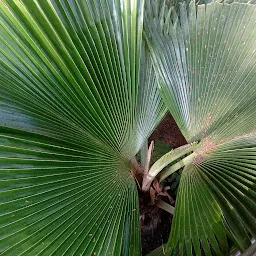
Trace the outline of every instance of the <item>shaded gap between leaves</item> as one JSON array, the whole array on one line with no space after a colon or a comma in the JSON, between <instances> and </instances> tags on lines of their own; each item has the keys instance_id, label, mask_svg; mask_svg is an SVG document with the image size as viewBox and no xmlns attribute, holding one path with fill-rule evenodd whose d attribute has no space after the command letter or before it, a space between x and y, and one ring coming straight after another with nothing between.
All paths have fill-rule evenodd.
<instances>
[{"instance_id":1,"label":"shaded gap between leaves","mask_svg":"<svg viewBox=\"0 0 256 256\"><path fill-rule=\"evenodd\" d=\"M145 255L167 242L171 231L172 215L160 209L156 206L151 204L149 193L144 193L139 191L140 217L141 238L142 250L142 255ZM187 142L182 134L173 118L169 112L162 121L156 128L148 140L149 144L152 140L159 141L164 144L168 145L173 149L181 146L187 144Z\"/></svg>"}]
</instances>

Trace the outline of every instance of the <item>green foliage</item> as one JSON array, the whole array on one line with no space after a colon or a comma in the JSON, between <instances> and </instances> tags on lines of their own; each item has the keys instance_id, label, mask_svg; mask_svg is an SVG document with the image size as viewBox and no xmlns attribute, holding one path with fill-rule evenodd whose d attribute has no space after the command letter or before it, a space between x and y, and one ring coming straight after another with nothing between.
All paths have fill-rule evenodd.
<instances>
[{"instance_id":1,"label":"green foliage","mask_svg":"<svg viewBox=\"0 0 256 256\"><path fill-rule=\"evenodd\" d=\"M255 26L256 6L250 3L246 4L241 2L221 3L215 1L206 5L196 6L194 2L190 3L188 9L184 3L180 4L178 14L173 10L169 11L169 6L163 5L152 8L149 2L146 6L145 23L145 35L151 51L162 97L188 142L199 140L202 146L192 164L186 167L182 174L171 235L166 248L168 254L177 255L201 255L201 247L205 255L222 255L227 251L224 237L230 236L241 250L245 250L250 244L250 236L255 237L256 197L253 191L255 186L256 178L253 140L255 141L255 113L256 92L255 88L256 70L256 31ZM246 165L249 169L241 169L240 165ZM251 176L245 175L248 170ZM160 8L161 12L155 12ZM153 1L156 6L158 2Z\"/></svg>"},{"instance_id":2,"label":"green foliage","mask_svg":"<svg viewBox=\"0 0 256 256\"><path fill-rule=\"evenodd\" d=\"M165 186L170 186L170 190L173 195L177 196L178 188L181 176L182 171L178 171L171 174L167 179L166 177L165 183L164 181Z\"/></svg>"},{"instance_id":3,"label":"green foliage","mask_svg":"<svg viewBox=\"0 0 256 256\"><path fill-rule=\"evenodd\" d=\"M142 43L143 9L143 1L102 0L94 1L71 0L33 1L1 1L0 8L0 142L0 255L140 255L140 236L137 189L129 168L129 159L137 153L144 142L166 113L166 109L159 96L154 71L148 51Z\"/></svg>"},{"instance_id":4,"label":"green foliage","mask_svg":"<svg viewBox=\"0 0 256 256\"><path fill-rule=\"evenodd\" d=\"M154 148L151 159L151 162L154 163L160 158L164 155L170 151L171 151L172 147L171 149L170 145L160 142L162 141L156 140L154 146Z\"/></svg>"},{"instance_id":5,"label":"green foliage","mask_svg":"<svg viewBox=\"0 0 256 256\"><path fill-rule=\"evenodd\" d=\"M141 255L137 188L130 170L130 159L137 154L156 126L163 118L168 108L188 142L201 141L198 157L183 170L178 191L175 214L170 238L164 249L168 255L224 255L227 251L227 237L231 237L242 251L250 245L250 237L256 237L256 193L256 141L255 137L256 95L255 85L256 73L256 7L253 2L214 2L196 6L194 2L147 1L139 0L12 0L2 0L0 6L0 238L0 255ZM163 251L163 247L157 250L155 255ZM174 4L177 9L169 8Z\"/></svg>"},{"instance_id":6,"label":"green foliage","mask_svg":"<svg viewBox=\"0 0 256 256\"><path fill-rule=\"evenodd\" d=\"M172 149L169 144L162 143L160 140L156 140L155 142L154 140L154 147L151 158L151 163L153 163L155 162L165 154L169 152ZM141 162L141 156L142 155L138 154L136 156L137 161L140 162Z\"/></svg>"}]
</instances>

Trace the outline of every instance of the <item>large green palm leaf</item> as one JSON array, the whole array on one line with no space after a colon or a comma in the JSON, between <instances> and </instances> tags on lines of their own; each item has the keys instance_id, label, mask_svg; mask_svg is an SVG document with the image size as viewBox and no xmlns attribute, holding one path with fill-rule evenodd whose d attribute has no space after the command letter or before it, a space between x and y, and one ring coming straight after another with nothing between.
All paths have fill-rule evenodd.
<instances>
[{"instance_id":1,"label":"large green palm leaf","mask_svg":"<svg viewBox=\"0 0 256 256\"><path fill-rule=\"evenodd\" d=\"M154 66L157 73L160 90L164 100L188 142L192 142L197 140L201 141L201 148L193 162L183 170L171 234L166 250L174 255L199 255L203 253L210 255L214 252L219 255L224 254L227 248L226 236L232 237L238 247L244 251L250 244L250 237L255 236L256 226L255 184L256 180L254 146L255 138L254 134L256 110L255 106L256 100L256 5L249 3L236 2L230 3L220 3L215 1L209 4L196 6L193 1L187 8L185 4L180 4L178 13L154 0L154 7L148 2L146 7L146 18L145 35L153 56ZM162 254L160 249L157 253Z\"/></svg>"},{"instance_id":2,"label":"large green palm leaf","mask_svg":"<svg viewBox=\"0 0 256 256\"><path fill-rule=\"evenodd\" d=\"M168 17L159 14L161 21L157 22L153 20L154 15L150 11L147 15L149 25L146 30L152 50L156 68L159 72L159 82L165 101L183 133L189 141L193 141L211 136L217 141L241 135L253 131L255 111L254 105L255 101L255 64L256 60L255 53L255 6L251 4L244 4L240 3L224 4L215 2L205 6L200 4L196 10L195 4L191 3L188 12L184 4L180 6L180 18L173 21ZM178 16L172 13L171 17Z\"/></svg>"},{"instance_id":3,"label":"large green palm leaf","mask_svg":"<svg viewBox=\"0 0 256 256\"><path fill-rule=\"evenodd\" d=\"M157 90L153 68L148 51L142 43L143 1L102 0L94 1L71 0L23 1L1 1L0 8L0 210L0 255L139 255L140 251L138 204L136 186L130 170L129 160L136 154L166 111L162 103Z\"/></svg>"}]
</instances>

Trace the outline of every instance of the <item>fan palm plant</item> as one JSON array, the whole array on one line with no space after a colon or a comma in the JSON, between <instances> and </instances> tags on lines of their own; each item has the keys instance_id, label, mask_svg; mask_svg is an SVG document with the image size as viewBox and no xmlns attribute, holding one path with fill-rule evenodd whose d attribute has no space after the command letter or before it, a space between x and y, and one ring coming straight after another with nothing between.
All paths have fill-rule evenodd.
<instances>
[{"instance_id":1,"label":"fan palm plant","mask_svg":"<svg viewBox=\"0 0 256 256\"><path fill-rule=\"evenodd\" d=\"M225 255L228 251L228 237L232 239L240 250L246 250L250 245L250 239L256 236L256 205L255 201L256 161L255 110L256 92L256 6L252 3L235 2L231 3L214 2L196 7L195 3L177 5L177 13L168 1L148 1L144 4L144 0L32 0L1 0L0 5L0 172L0 255L141 255L138 199L133 160L150 135L169 109L189 144L169 153L145 171L141 189L148 191L154 179L161 181L176 170L183 168L170 238L166 245L154 251L151 255ZM163 167L182 157L179 162L163 171Z\"/></svg>"}]
</instances>

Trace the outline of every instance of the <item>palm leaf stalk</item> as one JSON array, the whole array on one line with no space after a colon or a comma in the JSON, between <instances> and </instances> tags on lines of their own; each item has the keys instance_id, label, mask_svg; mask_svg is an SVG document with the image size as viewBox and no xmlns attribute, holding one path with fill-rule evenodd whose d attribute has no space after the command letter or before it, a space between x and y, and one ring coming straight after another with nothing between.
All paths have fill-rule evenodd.
<instances>
[{"instance_id":1,"label":"palm leaf stalk","mask_svg":"<svg viewBox=\"0 0 256 256\"><path fill-rule=\"evenodd\" d=\"M172 173L175 171L179 170L181 168L186 165L194 159L197 153L194 152L185 158L181 160L170 168L173 168L173 171L170 172L170 169L166 170L162 173L161 171L167 166L176 160L180 158L194 150L200 146L196 143L192 143L194 144L182 146L167 153L155 162L151 167L149 171L145 170L142 186L142 190L144 191L148 191L153 181L160 172L165 178L161 178L160 181L161 181L167 177Z\"/></svg>"}]
</instances>

